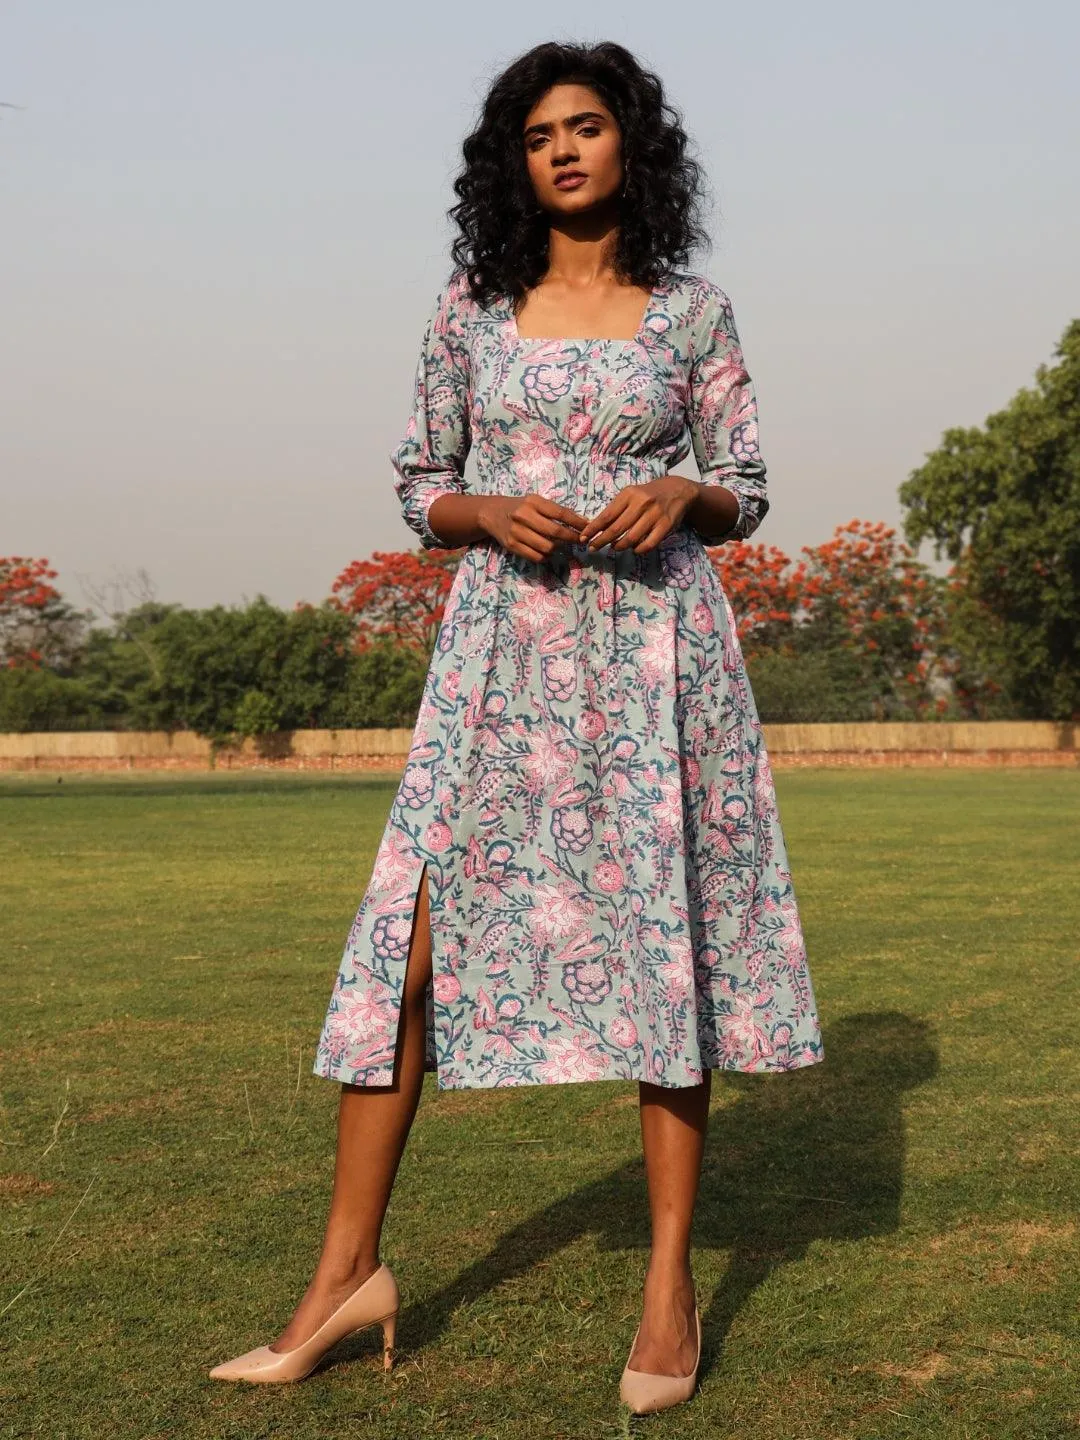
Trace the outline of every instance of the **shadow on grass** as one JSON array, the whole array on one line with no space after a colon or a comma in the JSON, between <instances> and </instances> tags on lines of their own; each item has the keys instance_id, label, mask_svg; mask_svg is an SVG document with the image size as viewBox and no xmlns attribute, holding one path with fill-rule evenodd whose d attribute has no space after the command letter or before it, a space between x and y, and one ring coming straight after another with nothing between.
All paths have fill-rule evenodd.
<instances>
[{"instance_id":1,"label":"shadow on grass","mask_svg":"<svg viewBox=\"0 0 1080 1440\"><path fill-rule=\"evenodd\" d=\"M939 1068L935 1032L926 1022L892 1010L849 1015L826 1028L824 1062L799 1071L769 1076L718 1072L713 1081L737 1089L738 1101L715 1111L711 1121L695 1224L694 1248L730 1249L729 1268L712 1298L699 1294L703 1323L702 1378L709 1372L740 1309L778 1267L801 1260L814 1240L853 1240L892 1233L898 1228L904 1177L905 1140L902 1108L905 1092L933 1078ZM458 1305L470 1304L505 1281L520 1275L583 1234L597 1234L602 1249L648 1248L649 1234L643 1164L638 1158L530 1217L503 1235L487 1256L468 1267L449 1285L408 1309L399 1322L411 1351L437 1341Z\"/></svg>"}]
</instances>

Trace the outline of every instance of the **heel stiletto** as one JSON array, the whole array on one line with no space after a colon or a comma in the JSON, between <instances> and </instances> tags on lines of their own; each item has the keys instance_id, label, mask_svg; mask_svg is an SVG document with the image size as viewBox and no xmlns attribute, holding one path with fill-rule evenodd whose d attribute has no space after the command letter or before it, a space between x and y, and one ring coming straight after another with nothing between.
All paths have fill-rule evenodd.
<instances>
[{"instance_id":1,"label":"heel stiletto","mask_svg":"<svg viewBox=\"0 0 1080 1440\"><path fill-rule=\"evenodd\" d=\"M702 1340L699 1308L695 1305L695 1318L697 1341L697 1351L693 1370L688 1376L673 1376L630 1369L628 1357L620 1382L620 1398L637 1415L664 1409L691 1398L696 1388ZM631 1355L641 1328L639 1323L630 1348Z\"/></svg>"},{"instance_id":2,"label":"heel stiletto","mask_svg":"<svg viewBox=\"0 0 1080 1440\"><path fill-rule=\"evenodd\" d=\"M265 1344L217 1366L209 1372L210 1378L265 1383L296 1381L304 1378L330 1349L346 1336L374 1324L381 1324L383 1332L383 1370L388 1372L392 1368L397 1315L400 1302L397 1282L387 1264L381 1264L330 1316L316 1332L300 1346L285 1352L275 1351Z\"/></svg>"}]
</instances>

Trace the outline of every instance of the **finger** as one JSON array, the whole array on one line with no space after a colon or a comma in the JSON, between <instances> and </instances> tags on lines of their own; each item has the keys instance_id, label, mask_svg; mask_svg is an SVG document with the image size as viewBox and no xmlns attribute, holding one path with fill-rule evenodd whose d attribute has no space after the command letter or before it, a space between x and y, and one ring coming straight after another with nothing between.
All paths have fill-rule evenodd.
<instances>
[{"instance_id":1,"label":"finger","mask_svg":"<svg viewBox=\"0 0 1080 1440\"><path fill-rule=\"evenodd\" d=\"M543 515L527 514L518 517L518 523L526 526L535 533L555 538L561 538L568 534L577 537L578 532L559 519L549 518Z\"/></svg>"},{"instance_id":2,"label":"finger","mask_svg":"<svg viewBox=\"0 0 1080 1440\"><path fill-rule=\"evenodd\" d=\"M624 496L619 496L592 518L583 529L580 537L584 542L588 542L607 529L626 509L628 501Z\"/></svg>"},{"instance_id":3,"label":"finger","mask_svg":"<svg viewBox=\"0 0 1080 1440\"><path fill-rule=\"evenodd\" d=\"M640 554L646 553L660 543L671 530L670 524L666 520L657 523L649 532L645 539L634 546L635 553Z\"/></svg>"},{"instance_id":4,"label":"finger","mask_svg":"<svg viewBox=\"0 0 1080 1440\"><path fill-rule=\"evenodd\" d=\"M546 536L523 529L518 529L515 535L517 543L538 553L539 557L547 559L555 548L555 541Z\"/></svg>"},{"instance_id":5,"label":"finger","mask_svg":"<svg viewBox=\"0 0 1080 1440\"><path fill-rule=\"evenodd\" d=\"M593 536L590 545L590 549L599 549L604 545L612 542L624 533L629 526L635 523L638 518L637 508L627 504L600 530Z\"/></svg>"},{"instance_id":6,"label":"finger","mask_svg":"<svg viewBox=\"0 0 1080 1440\"><path fill-rule=\"evenodd\" d=\"M638 507L655 502L650 494L637 485L626 485L620 489L610 502L588 522L594 528L593 533L600 527L628 507Z\"/></svg>"},{"instance_id":7,"label":"finger","mask_svg":"<svg viewBox=\"0 0 1080 1440\"><path fill-rule=\"evenodd\" d=\"M513 547L514 553L535 562L545 562L548 558L548 556L531 546L523 542L515 540Z\"/></svg>"},{"instance_id":8,"label":"finger","mask_svg":"<svg viewBox=\"0 0 1080 1440\"><path fill-rule=\"evenodd\" d=\"M631 522L628 528L624 530L614 545L614 549L625 549L635 544L647 534L658 522L662 517L650 506L646 511Z\"/></svg>"},{"instance_id":9,"label":"finger","mask_svg":"<svg viewBox=\"0 0 1080 1440\"><path fill-rule=\"evenodd\" d=\"M581 528L580 539L586 543L594 537L612 517L611 507L609 506L591 519Z\"/></svg>"},{"instance_id":10,"label":"finger","mask_svg":"<svg viewBox=\"0 0 1080 1440\"><path fill-rule=\"evenodd\" d=\"M542 514L561 521L577 531L587 523L586 517L563 505L545 496L537 496L534 503L537 510Z\"/></svg>"}]
</instances>

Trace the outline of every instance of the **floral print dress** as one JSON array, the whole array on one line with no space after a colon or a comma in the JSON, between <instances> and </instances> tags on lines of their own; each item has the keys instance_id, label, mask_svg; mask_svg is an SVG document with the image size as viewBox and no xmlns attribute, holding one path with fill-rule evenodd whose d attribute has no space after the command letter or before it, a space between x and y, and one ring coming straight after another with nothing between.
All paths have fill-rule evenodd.
<instances>
[{"instance_id":1,"label":"floral print dress","mask_svg":"<svg viewBox=\"0 0 1080 1440\"><path fill-rule=\"evenodd\" d=\"M315 1074L361 1086L390 1084L418 885L427 870L433 973L426 997L426 1060L441 1089L633 1078L672 1087L696 1085L707 1068L752 1072L796 1069L824 1058L819 1021L767 755L729 604L699 534L685 523L645 555L563 542L545 562L530 561L487 539L465 546L444 609L406 763L334 985L317 1048ZM634 340L521 338L509 298L480 306L457 270L438 295L424 332L411 417L392 459L403 516L426 548L446 548L428 522L429 506L442 494L466 491L465 457L475 454L479 493L542 493L591 518L623 487L671 472L693 450L702 481L730 488L740 505L731 537L749 537L768 509L753 393L726 293L703 275L676 269L654 288Z\"/></svg>"}]
</instances>

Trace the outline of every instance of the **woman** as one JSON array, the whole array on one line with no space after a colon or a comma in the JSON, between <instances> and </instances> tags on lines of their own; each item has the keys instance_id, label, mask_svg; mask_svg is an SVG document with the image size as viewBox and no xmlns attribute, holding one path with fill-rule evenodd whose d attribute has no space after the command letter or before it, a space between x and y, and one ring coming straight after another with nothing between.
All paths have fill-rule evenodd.
<instances>
[{"instance_id":1,"label":"woman","mask_svg":"<svg viewBox=\"0 0 1080 1440\"><path fill-rule=\"evenodd\" d=\"M700 173L659 83L622 46L543 44L516 60L492 87L457 181L455 267L429 317L416 376L414 413L392 458L403 515L427 548L465 548L447 600L407 761L326 1013L314 1073L341 1082L336 1177L321 1259L297 1310L277 1340L210 1372L221 1379L300 1379L343 1333L381 1321L389 1368L398 1298L393 1275L377 1258L383 1217L427 1069L444 1089L615 1079L637 1079L653 1239L640 1321L619 1390L635 1412L662 1408L694 1392L701 1326L690 1266L690 1242L713 1070L788 1071L823 1059L820 1031L768 762L730 611L704 545L751 534L768 509L753 398L727 296L712 280L678 267L705 237L697 222ZM701 480L670 473L693 447ZM476 452L480 484L463 479L469 450Z\"/></svg>"}]
</instances>

